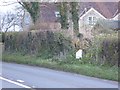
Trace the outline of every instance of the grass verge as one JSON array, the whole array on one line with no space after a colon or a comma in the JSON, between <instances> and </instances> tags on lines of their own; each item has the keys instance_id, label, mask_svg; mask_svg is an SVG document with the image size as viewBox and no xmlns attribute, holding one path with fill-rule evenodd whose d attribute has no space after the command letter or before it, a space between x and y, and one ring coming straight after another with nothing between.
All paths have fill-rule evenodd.
<instances>
[{"instance_id":1,"label":"grass verge","mask_svg":"<svg viewBox=\"0 0 120 90\"><path fill-rule=\"evenodd\" d=\"M105 79L111 80L118 81L118 68L116 67L100 66L93 65L89 64L80 64L78 60L78 63L74 64L76 63L71 64L61 63L56 62L58 61L54 61L51 59L41 59L43 58L27 55L22 55L18 53L11 54L9 53L4 53L2 59L3 61L8 62L14 62L20 64L25 64L37 66L44 67L52 69L65 71L67 72L71 72L84 75L89 76L100 78Z\"/></svg>"}]
</instances>

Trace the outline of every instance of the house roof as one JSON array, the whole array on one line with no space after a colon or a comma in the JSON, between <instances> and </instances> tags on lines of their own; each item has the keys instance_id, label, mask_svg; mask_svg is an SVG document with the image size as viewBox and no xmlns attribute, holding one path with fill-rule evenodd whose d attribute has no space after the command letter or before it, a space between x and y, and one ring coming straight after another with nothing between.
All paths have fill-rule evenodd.
<instances>
[{"instance_id":1,"label":"house roof","mask_svg":"<svg viewBox=\"0 0 120 90\"><path fill-rule=\"evenodd\" d=\"M120 1L118 5L118 10L116 12L114 16L114 19L116 16L119 20L120 19L119 15L120 17Z\"/></svg>"},{"instance_id":2,"label":"house roof","mask_svg":"<svg viewBox=\"0 0 120 90\"><path fill-rule=\"evenodd\" d=\"M58 11L57 5L53 3L40 3L40 12L41 20L45 22L54 22L58 21L58 19L55 15L55 12Z\"/></svg>"},{"instance_id":3,"label":"house roof","mask_svg":"<svg viewBox=\"0 0 120 90\"><path fill-rule=\"evenodd\" d=\"M92 8L94 8L96 10L106 18L110 19L111 18L115 17L119 12L120 14L120 10L118 6L118 2L80 2L80 6L79 11L80 18L84 13L85 15L85 11L86 12ZM55 16L55 12L58 11L59 11L57 7L57 4L53 3L40 3L40 10L41 14L40 12L41 20L41 21L48 22L57 22L58 20L59 19ZM85 9L86 7L86 11Z\"/></svg>"},{"instance_id":4,"label":"house roof","mask_svg":"<svg viewBox=\"0 0 120 90\"><path fill-rule=\"evenodd\" d=\"M118 9L116 15L120 14L120 0L118 3Z\"/></svg>"},{"instance_id":5,"label":"house roof","mask_svg":"<svg viewBox=\"0 0 120 90\"><path fill-rule=\"evenodd\" d=\"M85 11L86 12L91 8L93 8L103 15L104 17L110 19L111 17L112 19L115 13L117 14L118 12L119 14L118 4L118 2L81 2L80 5L80 9L79 12L81 17L84 13L85 15ZM116 13L117 9L118 11L117 13Z\"/></svg>"},{"instance_id":6,"label":"house roof","mask_svg":"<svg viewBox=\"0 0 120 90\"><path fill-rule=\"evenodd\" d=\"M97 13L99 14L97 15L100 15L103 19L107 19L105 17L96 10L93 8L90 9L84 14L79 18L81 19L87 14L90 12L94 12L93 11Z\"/></svg>"}]
</instances>

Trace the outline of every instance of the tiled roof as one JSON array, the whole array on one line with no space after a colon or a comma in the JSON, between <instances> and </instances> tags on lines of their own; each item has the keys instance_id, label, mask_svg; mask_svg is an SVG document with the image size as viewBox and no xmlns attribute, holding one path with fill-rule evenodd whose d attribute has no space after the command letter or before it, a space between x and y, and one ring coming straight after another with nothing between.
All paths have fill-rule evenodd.
<instances>
[{"instance_id":1,"label":"tiled roof","mask_svg":"<svg viewBox=\"0 0 120 90\"><path fill-rule=\"evenodd\" d=\"M118 7L118 2L80 2L80 8L79 13L81 17L85 12L85 7L87 12L91 7L98 11L100 13L105 17L109 19L112 18L120 12L120 7ZM41 16L40 14L41 18L41 20L45 22L54 22L58 21L58 19L55 15L55 12L58 11L59 11L56 4L54 3L40 3L41 8L40 9L41 14L40 12Z\"/></svg>"},{"instance_id":2,"label":"tiled roof","mask_svg":"<svg viewBox=\"0 0 120 90\"><path fill-rule=\"evenodd\" d=\"M116 14L117 16L120 12L120 1L118 4L118 9Z\"/></svg>"},{"instance_id":3,"label":"tiled roof","mask_svg":"<svg viewBox=\"0 0 120 90\"><path fill-rule=\"evenodd\" d=\"M105 17L109 19L113 17L115 13L118 9L118 2L81 2L80 5L80 11L79 11L81 15L81 16L86 12L83 13L84 10L85 12L85 7L87 12L90 8L94 8L95 9ZM81 14L81 13L82 13L83 14Z\"/></svg>"},{"instance_id":4,"label":"tiled roof","mask_svg":"<svg viewBox=\"0 0 120 90\"><path fill-rule=\"evenodd\" d=\"M59 10L58 9L57 6L53 3L41 3L40 6L40 13L41 11L40 15L41 13L40 17L41 15L41 20L45 22L55 22L59 19L55 16L55 12Z\"/></svg>"}]
</instances>

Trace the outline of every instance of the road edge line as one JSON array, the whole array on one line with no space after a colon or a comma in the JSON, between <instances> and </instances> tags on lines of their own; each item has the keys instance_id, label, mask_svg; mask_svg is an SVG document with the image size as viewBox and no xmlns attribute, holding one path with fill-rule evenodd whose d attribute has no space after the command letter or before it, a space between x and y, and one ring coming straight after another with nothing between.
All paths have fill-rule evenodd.
<instances>
[{"instance_id":1,"label":"road edge line","mask_svg":"<svg viewBox=\"0 0 120 90\"><path fill-rule=\"evenodd\" d=\"M0 76L0 79L6 81L10 83L12 83L16 85L20 86L24 88L31 88L31 87L17 82L4 78Z\"/></svg>"}]
</instances>

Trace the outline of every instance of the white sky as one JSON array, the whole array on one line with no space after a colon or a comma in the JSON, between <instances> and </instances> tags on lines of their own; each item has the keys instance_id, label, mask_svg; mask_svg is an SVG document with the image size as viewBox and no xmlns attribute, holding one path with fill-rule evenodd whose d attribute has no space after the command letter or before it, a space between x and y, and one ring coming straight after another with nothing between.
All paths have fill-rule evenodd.
<instances>
[{"instance_id":1,"label":"white sky","mask_svg":"<svg viewBox=\"0 0 120 90\"><path fill-rule=\"evenodd\" d=\"M16 7L20 6L20 4L16 2L18 1L16 0L0 0L0 15L2 16L7 13L12 12L10 13L15 13L16 9L15 11ZM15 31L19 31L20 28L17 26L15 26ZM12 27L8 29L10 30L8 31L12 31L13 29L13 27ZM13 3L14 3L14 4L13 5Z\"/></svg>"},{"instance_id":2,"label":"white sky","mask_svg":"<svg viewBox=\"0 0 120 90\"><path fill-rule=\"evenodd\" d=\"M10 12L14 12L17 5L18 7L19 5L19 3L17 3L17 0L0 0L0 12L3 13ZM13 3L15 4L12 4Z\"/></svg>"}]
</instances>

